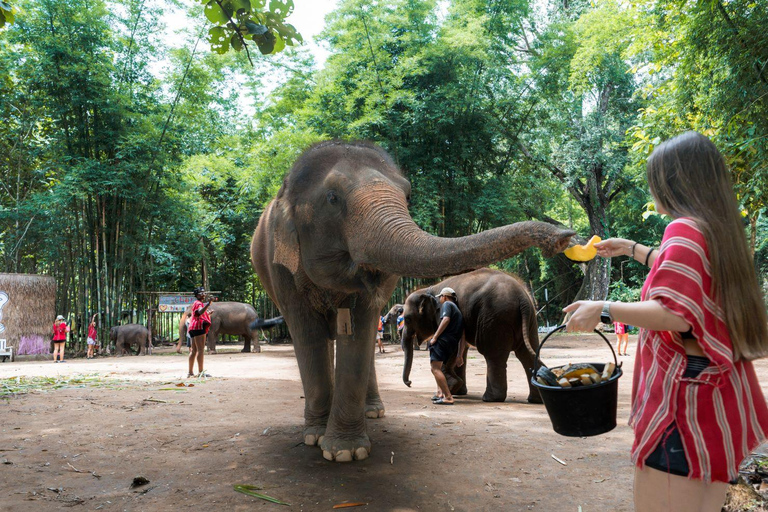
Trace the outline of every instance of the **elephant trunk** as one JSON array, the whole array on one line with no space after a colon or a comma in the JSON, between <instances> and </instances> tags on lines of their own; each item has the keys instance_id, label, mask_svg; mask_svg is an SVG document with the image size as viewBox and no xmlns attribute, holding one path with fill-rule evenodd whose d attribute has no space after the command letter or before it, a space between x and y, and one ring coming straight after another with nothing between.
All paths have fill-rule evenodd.
<instances>
[{"instance_id":1,"label":"elephant trunk","mask_svg":"<svg viewBox=\"0 0 768 512\"><path fill-rule=\"evenodd\" d=\"M347 239L352 259L359 265L375 268L392 274L426 278L456 274L482 267L494 262L509 258L533 246L540 247L546 256L551 256L566 248L574 231L562 230L550 224L532 221L516 223L477 234L458 238L443 238L431 235L419 228L410 216L403 194L381 182L357 191L350 195Z\"/></svg>"},{"instance_id":2,"label":"elephant trunk","mask_svg":"<svg viewBox=\"0 0 768 512\"><path fill-rule=\"evenodd\" d=\"M403 330L401 338L401 347L403 351L405 360L404 359L403 381L406 386L411 387L412 382L409 379L412 366L414 349L413 348L413 335L411 330L406 326Z\"/></svg>"}]
</instances>

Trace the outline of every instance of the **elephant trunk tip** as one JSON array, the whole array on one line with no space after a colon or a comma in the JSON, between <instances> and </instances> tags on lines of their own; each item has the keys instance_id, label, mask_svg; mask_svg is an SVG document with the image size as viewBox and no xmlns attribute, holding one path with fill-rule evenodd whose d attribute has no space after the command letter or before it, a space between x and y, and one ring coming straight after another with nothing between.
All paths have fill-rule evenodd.
<instances>
[{"instance_id":1,"label":"elephant trunk tip","mask_svg":"<svg viewBox=\"0 0 768 512\"><path fill-rule=\"evenodd\" d=\"M404 379L403 381L406 386L410 388L412 383L412 381Z\"/></svg>"}]
</instances>

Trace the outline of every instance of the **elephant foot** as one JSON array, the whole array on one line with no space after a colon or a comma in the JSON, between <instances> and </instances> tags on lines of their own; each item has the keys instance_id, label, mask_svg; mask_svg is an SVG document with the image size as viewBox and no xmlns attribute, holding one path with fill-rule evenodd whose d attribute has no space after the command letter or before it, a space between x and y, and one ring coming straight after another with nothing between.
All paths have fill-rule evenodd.
<instances>
[{"instance_id":1,"label":"elephant foot","mask_svg":"<svg viewBox=\"0 0 768 512\"><path fill-rule=\"evenodd\" d=\"M455 387L451 389L451 394L453 395L460 396L464 396L468 394L468 392L466 384L460 384L462 385L454 386Z\"/></svg>"},{"instance_id":2,"label":"elephant foot","mask_svg":"<svg viewBox=\"0 0 768 512\"><path fill-rule=\"evenodd\" d=\"M249 353L251 352L251 348L250 346L246 346L240 351L243 353Z\"/></svg>"},{"instance_id":3,"label":"elephant foot","mask_svg":"<svg viewBox=\"0 0 768 512\"><path fill-rule=\"evenodd\" d=\"M308 427L304 429L304 444L308 446L313 446L318 445L324 438L326 427L324 426L317 426L313 427Z\"/></svg>"},{"instance_id":4,"label":"elephant foot","mask_svg":"<svg viewBox=\"0 0 768 512\"><path fill-rule=\"evenodd\" d=\"M363 460L368 458L371 448L371 443L366 433L360 436L352 439L347 438L343 439L328 436L324 436L323 440L320 442L320 446L323 450L323 456L326 460L340 462L349 462L353 460Z\"/></svg>"},{"instance_id":5,"label":"elephant foot","mask_svg":"<svg viewBox=\"0 0 768 512\"><path fill-rule=\"evenodd\" d=\"M377 401L366 404L365 409L365 414L366 418L373 419L381 418L385 416L385 408L383 403L381 400L377 400Z\"/></svg>"},{"instance_id":6,"label":"elephant foot","mask_svg":"<svg viewBox=\"0 0 768 512\"><path fill-rule=\"evenodd\" d=\"M538 390L535 391L531 390L527 400L530 403L541 404L544 402L543 401Z\"/></svg>"},{"instance_id":7,"label":"elephant foot","mask_svg":"<svg viewBox=\"0 0 768 512\"><path fill-rule=\"evenodd\" d=\"M506 399L506 394L502 395L493 394L488 391L486 391L481 399L485 402L504 402Z\"/></svg>"}]
</instances>

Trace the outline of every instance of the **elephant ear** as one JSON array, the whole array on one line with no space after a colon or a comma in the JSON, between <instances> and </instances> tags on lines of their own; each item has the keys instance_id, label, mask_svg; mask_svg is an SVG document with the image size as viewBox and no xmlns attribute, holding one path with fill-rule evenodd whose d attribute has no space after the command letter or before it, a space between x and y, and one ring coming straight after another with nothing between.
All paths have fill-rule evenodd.
<instances>
[{"instance_id":1,"label":"elephant ear","mask_svg":"<svg viewBox=\"0 0 768 512\"><path fill-rule=\"evenodd\" d=\"M282 201L276 201L272 206L272 215L274 215L274 253L273 262L285 266L292 274L298 271L300 259L300 252L298 240L298 236L289 205Z\"/></svg>"},{"instance_id":2,"label":"elephant ear","mask_svg":"<svg viewBox=\"0 0 768 512\"><path fill-rule=\"evenodd\" d=\"M435 310L435 298L430 295L425 293L420 296L418 304L418 311L420 316L428 315Z\"/></svg>"}]
</instances>

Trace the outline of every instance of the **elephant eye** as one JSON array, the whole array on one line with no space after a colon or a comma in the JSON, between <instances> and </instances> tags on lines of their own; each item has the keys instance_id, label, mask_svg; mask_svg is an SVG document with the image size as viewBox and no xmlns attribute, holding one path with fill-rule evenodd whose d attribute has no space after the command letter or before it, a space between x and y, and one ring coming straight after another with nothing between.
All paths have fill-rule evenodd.
<instances>
[{"instance_id":1,"label":"elephant eye","mask_svg":"<svg viewBox=\"0 0 768 512\"><path fill-rule=\"evenodd\" d=\"M332 205L334 205L338 203L338 197L335 191L328 191L327 196L327 201Z\"/></svg>"}]
</instances>

